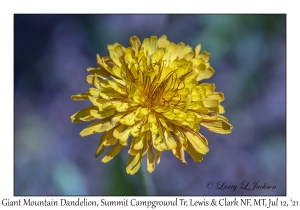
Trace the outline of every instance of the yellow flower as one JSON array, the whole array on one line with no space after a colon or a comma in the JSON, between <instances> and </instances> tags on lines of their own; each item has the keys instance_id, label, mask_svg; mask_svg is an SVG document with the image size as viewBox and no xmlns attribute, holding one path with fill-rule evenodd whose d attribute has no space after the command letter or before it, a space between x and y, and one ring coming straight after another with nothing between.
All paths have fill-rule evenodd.
<instances>
[{"instance_id":1,"label":"yellow flower","mask_svg":"<svg viewBox=\"0 0 300 210\"><path fill-rule=\"evenodd\" d=\"M224 95L220 92L215 92L215 84L199 83L202 79L208 79L214 74L214 70L208 62L210 54L206 52L200 53L201 45L196 46L195 51L183 43L177 44L170 42L164 34L159 39L155 36L144 39L143 43L135 36L130 38L130 47L126 48L117 43L108 46L109 56L101 57L97 55L98 68L88 68L87 71L92 74L87 76L87 82L94 87L90 88L87 92L72 96L72 100L82 100L89 99L93 105L78 112L71 116L72 123L97 120L81 131L80 135L85 136L103 131L95 157L97 157L109 146L113 146L101 161L106 163L118 154L122 148L128 146L130 157L126 168L127 174L135 174L141 166L143 156L147 154L147 170L151 173L155 167L155 162L159 164L161 152L167 150L172 150L173 154L186 165L185 151L197 162L202 161L204 155L209 151L207 139L199 133L200 125L214 132L224 134L230 133L233 127L229 124L227 119L219 114L224 114L224 107L219 104L224 100Z\"/></svg>"}]
</instances>

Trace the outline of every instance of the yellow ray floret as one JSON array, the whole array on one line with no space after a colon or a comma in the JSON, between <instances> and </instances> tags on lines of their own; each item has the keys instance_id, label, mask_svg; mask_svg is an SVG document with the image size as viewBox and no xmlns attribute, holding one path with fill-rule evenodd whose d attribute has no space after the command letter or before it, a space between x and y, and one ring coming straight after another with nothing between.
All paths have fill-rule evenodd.
<instances>
[{"instance_id":1,"label":"yellow ray floret","mask_svg":"<svg viewBox=\"0 0 300 210\"><path fill-rule=\"evenodd\" d=\"M97 55L98 68L88 68L87 83L93 86L87 92L71 96L72 100L89 100L93 106L82 109L70 117L73 123L97 120L80 132L81 137L97 133L102 133L95 155L96 158L103 153L106 147L111 147L101 161L105 163L113 159L124 147L128 147L129 158L126 168L127 174L133 174L138 171L142 163L143 156L147 154L147 169L151 174L160 160L161 151L172 150L173 154L183 163L187 164L185 157L185 151L197 162L201 162L205 154L209 151L207 139L199 133L200 125L215 133L226 134L231 133L233 127L229 123L227 119L222 115L225 111L221 103L224 99L224 94L220 92L215 92L215 84L198 82L209 78L216 72L209 64L210 53L201 51L201 45L196 46L195 51L189 46L182 43L177 44L170 42L164 34L159 38L152 36L141 41L135 36L130 38L130 47L126 48L117 43L108 46L109 56L103 57Z\"/></svg>"}]
</instances>

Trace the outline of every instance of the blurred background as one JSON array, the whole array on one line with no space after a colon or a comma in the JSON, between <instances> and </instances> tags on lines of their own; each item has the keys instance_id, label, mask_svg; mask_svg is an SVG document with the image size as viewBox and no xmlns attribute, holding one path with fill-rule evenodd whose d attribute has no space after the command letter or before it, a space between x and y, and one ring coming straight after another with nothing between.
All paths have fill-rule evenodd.
<instances>
[{"instance_id":1,"label":"blurred background","mask_svg":"<svg viewBox=\"0 0 300 210\"><path fill-rule=\"evenodd\" d=\"M280 15L14 15L14 195L21 195L286 195L286 15ZM89 101L73 101L69 96L85 92L90 86L86 83L87 67L96 67L96 54L103 56L108 55L107 45L117 42L129 48L129 38L135 34L142 40L152 35L159 36L166 34L169 40L176 43L182 42L194 48L200 42L202 46L201 51L207 51L211 54L210 63L216 71L213 77L204 82L215 83L218 91L223 92L226 99L222 104L225 108L225 115L234 127L233 132L227 135L216 134L201 128L201 133L208 139L210 150L201 163L196 163L187 155L187 167L174 157L171 151L162 153L161 162L151 175L146 170L146 158L137 175L127 175L125 169L129 156L126 148L110 162L105 164L101 162L102 157L95 159L94 156L101 133L81 138L78 133L90 123L71 124L70 116L81 109L91 105ZM249 182L249 189L255 182L277 187L274 189L265 189L245 190L239 188L244 181ZM219 183L228 186L237 185L237 190L217 189Z\"/></svg>"}]
</instances>

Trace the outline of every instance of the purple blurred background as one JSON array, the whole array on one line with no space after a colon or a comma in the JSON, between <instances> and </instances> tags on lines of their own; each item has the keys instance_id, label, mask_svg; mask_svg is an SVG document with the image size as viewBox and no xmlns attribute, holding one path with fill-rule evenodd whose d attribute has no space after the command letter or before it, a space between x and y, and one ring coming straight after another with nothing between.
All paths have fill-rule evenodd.
<instances>
[{"instance_id":1,"label":"purple blurred background","mask_svg":"<svg viewBox=\"0 0 300 210\"><path fill-rule=\"evenodd\" d=\"M281 15L14 15L14 195L20 195L286 195L286 15ZM215 83L218 91L223 92L226 99L222 104L225 108L225 115L234 127L232 134L224 135L213 133L201 128L200 132L208 139L210 150L201 163L196 163L187 155L187 167L174 157L171 151L162 153L161 162L152 174L147 174L145 158L139 172L133 176L126 174L125 167L129 156L126 148L110 162L105 164L101 162L102 157L95 159L94 156L101 133L82 138L78 133L90 123L71 124L70 116L77 111L90 105L88 101L71 101L71 95L85 92L90 86L86 83L87 67L96 67L96 54L103 56L108 55L107 45L117 42L128 48L130 36L137 35L141 40L152 35L160 36L167 34L169 40L176 43L183 42L194 48L198 43L202 43L202 50L207 51L211 54L210 62L216 72L214 76L204 82ZM248 188L255 182L277 187L274 189L259 189L251 190L239 189L243 181L250 182ZM218 182L228 186L237 185L237 190L218 189Z\"/></svg>"}]
</instances>

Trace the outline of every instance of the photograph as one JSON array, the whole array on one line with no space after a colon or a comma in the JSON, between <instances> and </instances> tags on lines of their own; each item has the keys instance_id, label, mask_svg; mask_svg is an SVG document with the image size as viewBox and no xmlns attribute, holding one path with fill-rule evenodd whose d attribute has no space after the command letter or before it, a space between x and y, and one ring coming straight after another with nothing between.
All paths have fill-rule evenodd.
<instances>
[{"instance_id":1,"label":"photograph","mask_svg":"<svg viewBox=\"0 0 300 210\"><path fill-rule=\"evenodd\" d=\"M286 14L50 14L30 14L14 13L13 18L13 150L13 196L287 196L286 97L287 93L286 70L286 32Z\"/></svg>"}]
</instances>

